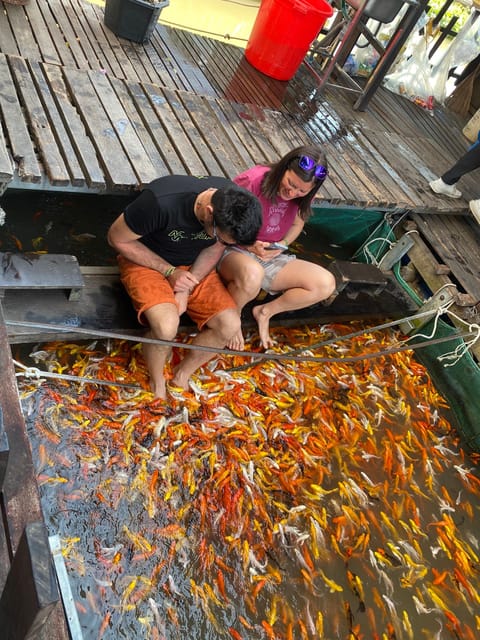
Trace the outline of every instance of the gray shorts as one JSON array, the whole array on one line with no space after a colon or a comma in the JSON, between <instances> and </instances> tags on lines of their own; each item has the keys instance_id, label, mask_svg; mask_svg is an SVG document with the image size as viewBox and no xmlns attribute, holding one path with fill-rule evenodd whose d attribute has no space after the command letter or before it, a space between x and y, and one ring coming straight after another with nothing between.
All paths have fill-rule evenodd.
<instances>
[{"instance_id":1,"label":"gray shorts","mask_svg":"<svg viewBox=\"0 0 480 640\"><path fill-rule=\"evenodd\" d=\"M257 255L237 246L226 249L218 265L219 266L224 257L234 251L246 254L261 264L264 269L264 275L261 286L263 290L270 294L275 294L279 292L274 290L271 287L272 282L280 270L289 262L296 259L295 255L286 253L282 253L268 261L261 260Z\"/></svg>"}]
</instances>

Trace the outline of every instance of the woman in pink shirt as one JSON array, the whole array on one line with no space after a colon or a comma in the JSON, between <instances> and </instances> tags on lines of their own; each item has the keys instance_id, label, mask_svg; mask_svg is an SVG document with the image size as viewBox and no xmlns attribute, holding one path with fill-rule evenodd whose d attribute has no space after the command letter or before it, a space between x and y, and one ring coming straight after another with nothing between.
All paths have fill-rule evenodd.
<instances>
[{"instance_id":1,"label":"woman in pink shirt","mask_svg":"<svg viewBox=\"0 0 480 640\"><path fill-rule=\"evenodd\" d=\"M285 252L302 231L306 221L311 214L311 203L316 193L328 175L327 162L324 154L318 146L306 145L292 150L277 162L266 166L256 166L235 177L234 182L252 192L262 203L263 223L255 243L247 247L234 246L227 248L218 268L221 275L240 310L263 289L271 294L280 294L271 301L254 307L253 314L257 322L261 341L264 349L274 345L269 333L269 322L271 317L279 313L307 307L329 297L335 291L335 278L329 271L319 265L303 260ZM244 339L241 333L230 341L229 348L237 350L244 348Z\"/></svg>"}]
</instances>

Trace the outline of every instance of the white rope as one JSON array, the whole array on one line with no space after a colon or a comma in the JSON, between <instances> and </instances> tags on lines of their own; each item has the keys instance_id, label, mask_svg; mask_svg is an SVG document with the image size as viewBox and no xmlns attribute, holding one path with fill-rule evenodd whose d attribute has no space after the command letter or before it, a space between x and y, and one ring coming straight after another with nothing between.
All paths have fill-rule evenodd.
<instances>
[{"instance_id":1,"label":"white rope","mask_svg":"<svg viewBox=\"0 0 480 640\"><path fill-rule=\"evenodd\" d=\"M463 342L458 345L453 351L440 355L437 359L441 362L445 360L444 367L456 365L459 361L480 339L480 324L476 323L469 323L452 311L448 311L448 314L464 325L468 326L468 332L474 334L470 337L464 338Z\"/></svg>"},{"instance_id":2,"label":"white rope","mask_svg":"<svg viewBox=\"0 0 480 640\"><path fill-rule=\"evenodd\" d=\"M13 359L13 364L23 370L15 374L16 377L23 376L27 378L33 378L44 383L46 378L61 379L73 382L119 387L129 388L137 390L141 390L140 386L122 382L103 380L105 379L90 378L66 374L61 374L43 371L35 367L28 367Z\"/></svg>"},{"instance_id":3,"label":"white rope","mask_svg":"<svg viewBox=\"0 0 480 640\"><path fill-rule=\"evenodd\" d=\"M17 361L13 359L14 365L22 369L22 372L16 373L16 377L23 376L30 378L34 378L40 380L42 371L35 367L28 367Z\"/></svg>"}]
</instances>

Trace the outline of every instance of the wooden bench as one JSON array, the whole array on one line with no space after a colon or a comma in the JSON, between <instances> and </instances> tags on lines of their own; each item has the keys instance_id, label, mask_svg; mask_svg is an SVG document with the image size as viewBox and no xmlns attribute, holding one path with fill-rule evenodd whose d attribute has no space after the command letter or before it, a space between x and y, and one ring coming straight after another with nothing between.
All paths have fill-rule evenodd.
<instances>
[{"instance_id":1,"label":"wooden bench","mask_svg":"<svg viewBox=\"0 0 480 640\"><path fill-rule=\"evenodd\" d=\"M65 289L69 300L79 300L84 284L84 280L76 257L72 255L0 252L0 297L4 296L5 290L12 289Z\"/></svg>"}]
</instances>

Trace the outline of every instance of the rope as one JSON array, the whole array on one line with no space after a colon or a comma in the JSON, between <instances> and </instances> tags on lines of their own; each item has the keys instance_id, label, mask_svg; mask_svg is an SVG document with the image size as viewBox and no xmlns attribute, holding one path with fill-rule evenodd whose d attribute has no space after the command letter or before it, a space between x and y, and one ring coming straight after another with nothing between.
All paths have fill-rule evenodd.
<instances>
[{"instance_id":1,"label":"rope","mask_svg":"<svg viewBox=\"0 0 480 640\"><path fill-rule=\"evenodd\" d=\"M333 357L321 357L304 355L300 356L296 354L338 342L383 328L432 314L432 311L427 311L402 319L391 322L344 336L340 336L300 349L285 353L274 353L268 352L262 353L231 350L192 344L160 340L127 334L77 328L74 330L91 337L100 337L177 347L202 350L213 353L257 358L259 360L289 360L297 362L318 362L322 363L337 362L353 362L372 359L399 352L421 348L459 338L471 336L470 332L463 334L459 333L449 336L415 344L416 345L397 346L381 351L355 356ZM30 323L17 321L7 321L5 324L19 326L34 326L38 328L45 328L63 331L72 331L71 327ZM230 369L227 371L236 371L253 366L256 362Z\"/></svg>"},{"instance_id":2,"label":"rope","mask_svg":"<svg viewBox=\"0 0 480 640\"><path fill-rule=\"evenodd\" d=\"M66 374L60 374L42 371L35 367L28 367L13 359L13 364L22 369L23 371L15 374L16 377L23 376L27 378L34 378L39 381L45 378L61 379L76 382L118 387L129 388L137 390L141 390L140 386L132 384L85 377Z\"/></svg>"},{"instance_id":3,"label":"rope","mask_svg":"<svg viewBox=\"0 0 480 640\"><path fill-rule=\"evenodd\" d=\"M466 323L460 316L449 310L450 315L463 324L468 326L470 336L466 339L465 339L463 344L459 344L453 351L438 356L439 362L446 361L445 366L453 366L457 364L460 359L464 356L466 352L474 346L480 338L480 324L476 323ZM470 333L474 332L473 337Z\"/></svg>"},{"instance_id":4,"label":"rope","mask_svg":"<svg viewBox=\"0 0 480 640\"><path fill-rule=\"evenodd\" d=\"M359 337L365 334L386 329L411 321L432 315L433 310L421 312L398 320L392 321L347 334L343 336L338 336L319 342L313 344L306 348L300 348L290 351L282 357L286 358L294 357L307 350L315 350L335 343L344 341ZM228 371L242 371L257 363L253 362L228 369ZM330 361L348 361L348 357L333 359ZM425 347L427 343L419 343L415 347L409 346L413 349L420 345ZM267 354L254 354L259 357L258 361ZM451 337L451 339L462 336L459 334ZM429 345L434 343L431 339ZM411 336L408 340L416 336Z\"/></svg>"}]
</instances>

